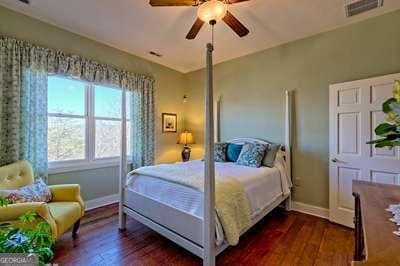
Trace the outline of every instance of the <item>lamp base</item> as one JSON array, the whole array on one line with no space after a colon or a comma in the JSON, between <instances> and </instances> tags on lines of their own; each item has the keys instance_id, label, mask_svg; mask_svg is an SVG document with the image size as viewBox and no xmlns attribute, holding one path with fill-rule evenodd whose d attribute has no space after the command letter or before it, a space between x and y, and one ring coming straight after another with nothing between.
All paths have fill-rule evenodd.
<instances>
[{"instance_id":1,"label":"lamp base","mask_svg":"<svg viewBox=\"0 0 400 266\"><path fill-rule=\"evenodd\" d=\"M182 154L182 161L185 162L189 161L190 157L191 150L188 146L184 146L183 150L181 154Z\"/></svg>"}]
</instances>

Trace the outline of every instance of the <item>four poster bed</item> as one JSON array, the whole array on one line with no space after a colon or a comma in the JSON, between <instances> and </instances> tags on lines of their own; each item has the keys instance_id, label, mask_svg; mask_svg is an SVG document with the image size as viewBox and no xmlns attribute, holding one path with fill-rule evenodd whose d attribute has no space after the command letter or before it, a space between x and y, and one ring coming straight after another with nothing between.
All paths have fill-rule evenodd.
<instances>
[{"instance_id":1,"label":"four poster bed","mask_svg":"<svg viewBox=\"0 0 400 266\"><path fill-rule=\"evenodd\" d=\"M227 241L230 235L222 214L215 209L222 200L218 200L218 193L222 193L215 184L215 176L233 178L240 184L249 203L250 221L243 227L239 228L239 236L243 234L275 208L281 205L290 211L291 203L291 133L291 91L285 91L285 141L275 160L273 167L252 168L231 163L215 163L213 157L214 141L219 139L219 112L221 99L213 103L211 90L207 92L206 97L207 112L206 117L206 155L204 161L200 160L182 163L145 167L127 174L124 167L121 167L120 189L120 229L125 229L126 215L130 216L201 258L205 265L214 265L216 256L229 246L235 240ZM267 141L254 138L237 138L228 142L238 144L251 143L269 145ZM204 180L196 190L196 185L182 179L190 179L194 176ZM126 166L126 157L121 156L121 166ZM234 217L242 218L236 213ZM184 175L178 178L173 175ZM126 149L124 142L122 150Z\"/></svg>"}]
</instances>

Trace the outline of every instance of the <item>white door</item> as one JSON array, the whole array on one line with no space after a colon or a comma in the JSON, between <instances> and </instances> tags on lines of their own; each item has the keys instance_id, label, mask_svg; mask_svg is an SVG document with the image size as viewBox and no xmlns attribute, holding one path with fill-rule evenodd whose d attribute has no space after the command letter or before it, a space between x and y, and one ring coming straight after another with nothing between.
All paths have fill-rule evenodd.
<instances>
[{"instance_id":1,"label":"white door","mask_svg":"<svg viewBox=\"0 0 400 266\"><path fill-rule=\"evenodd\" d=\"M399 148L391 149L384 148L378 149L366 143L376 137L374 133L375 127L385 119L385 115L382 111L382 103L393 95L394 81L400 78L400 73L385 76L331 85L330 90L330 112L329 116L330 130L330 163L329 167L330 183L330 220L353 228L354 200L352 196L352 180L356 179L389 184L400 184L400 155Z\"/></svg>"}]
</instances>

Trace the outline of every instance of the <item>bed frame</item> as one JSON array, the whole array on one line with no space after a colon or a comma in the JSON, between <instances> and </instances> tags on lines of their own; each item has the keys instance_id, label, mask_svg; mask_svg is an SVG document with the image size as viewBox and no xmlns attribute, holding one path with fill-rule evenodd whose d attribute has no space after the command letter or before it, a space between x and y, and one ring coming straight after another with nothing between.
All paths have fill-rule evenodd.
<instances>
[{"instance_id":1,"label":"bed frame","mask_svg":"<svg viewBox=\"0 0 400 266\"><path fill-rule=\"evenodd\" d=\"M126 230L126 214L201 258L203 259L203 265L215 266L215 257L229 246L226 242L219 246L215 245L215 187L214 160L213 155L214 141L219 141L219 122L221 102L221 96L217 101L213 102L212 65L212 45L208 44L207 49L206 102L205 166L204 211L204 219L200 217L194 216L175 208L161 203L143 195L129 190L125 187L127 171L126 170L126 141L122 141L120 169L120 192L119 215L119 230ZM291 177L291 118L292 92L285 90L285 143L282 149L289 177ZM253 218L250 226L240 233L243 234L279 205L283 205L287 210L291 210L291 195L277 197L271 204L255 217ZM263 140L251 138L238 138L230 141L236 143L253 142L266 143ZM122 117L126 117L126 105L125 100L127 92L123 91ZM122 130L122 140L126 140L126 130ZM122 120L122 129L126 128L126 121Z\"/></svg>"}]
</instances>

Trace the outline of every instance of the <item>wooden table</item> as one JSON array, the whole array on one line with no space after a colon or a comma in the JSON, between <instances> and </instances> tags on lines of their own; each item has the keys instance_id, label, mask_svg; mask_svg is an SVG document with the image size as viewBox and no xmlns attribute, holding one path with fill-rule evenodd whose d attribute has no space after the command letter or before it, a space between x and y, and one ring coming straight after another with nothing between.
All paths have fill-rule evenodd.
<instances>
[{"instance_id":1,"label":"wooden table","mask_svg":"<svg viewBox=\"0 0 400 266\"><path fill-rule=\"evenodd\" d=\"M353 181L353 194L355 197L355 225L356 241L355 260L352 265L388 265L393 266L400 265L400 238L392 233L400 227L388 220L393 215L385 210L391 204L396 204L400 203L400 186L374 183L362 181Z\"/></svg>"}]
</instances>

